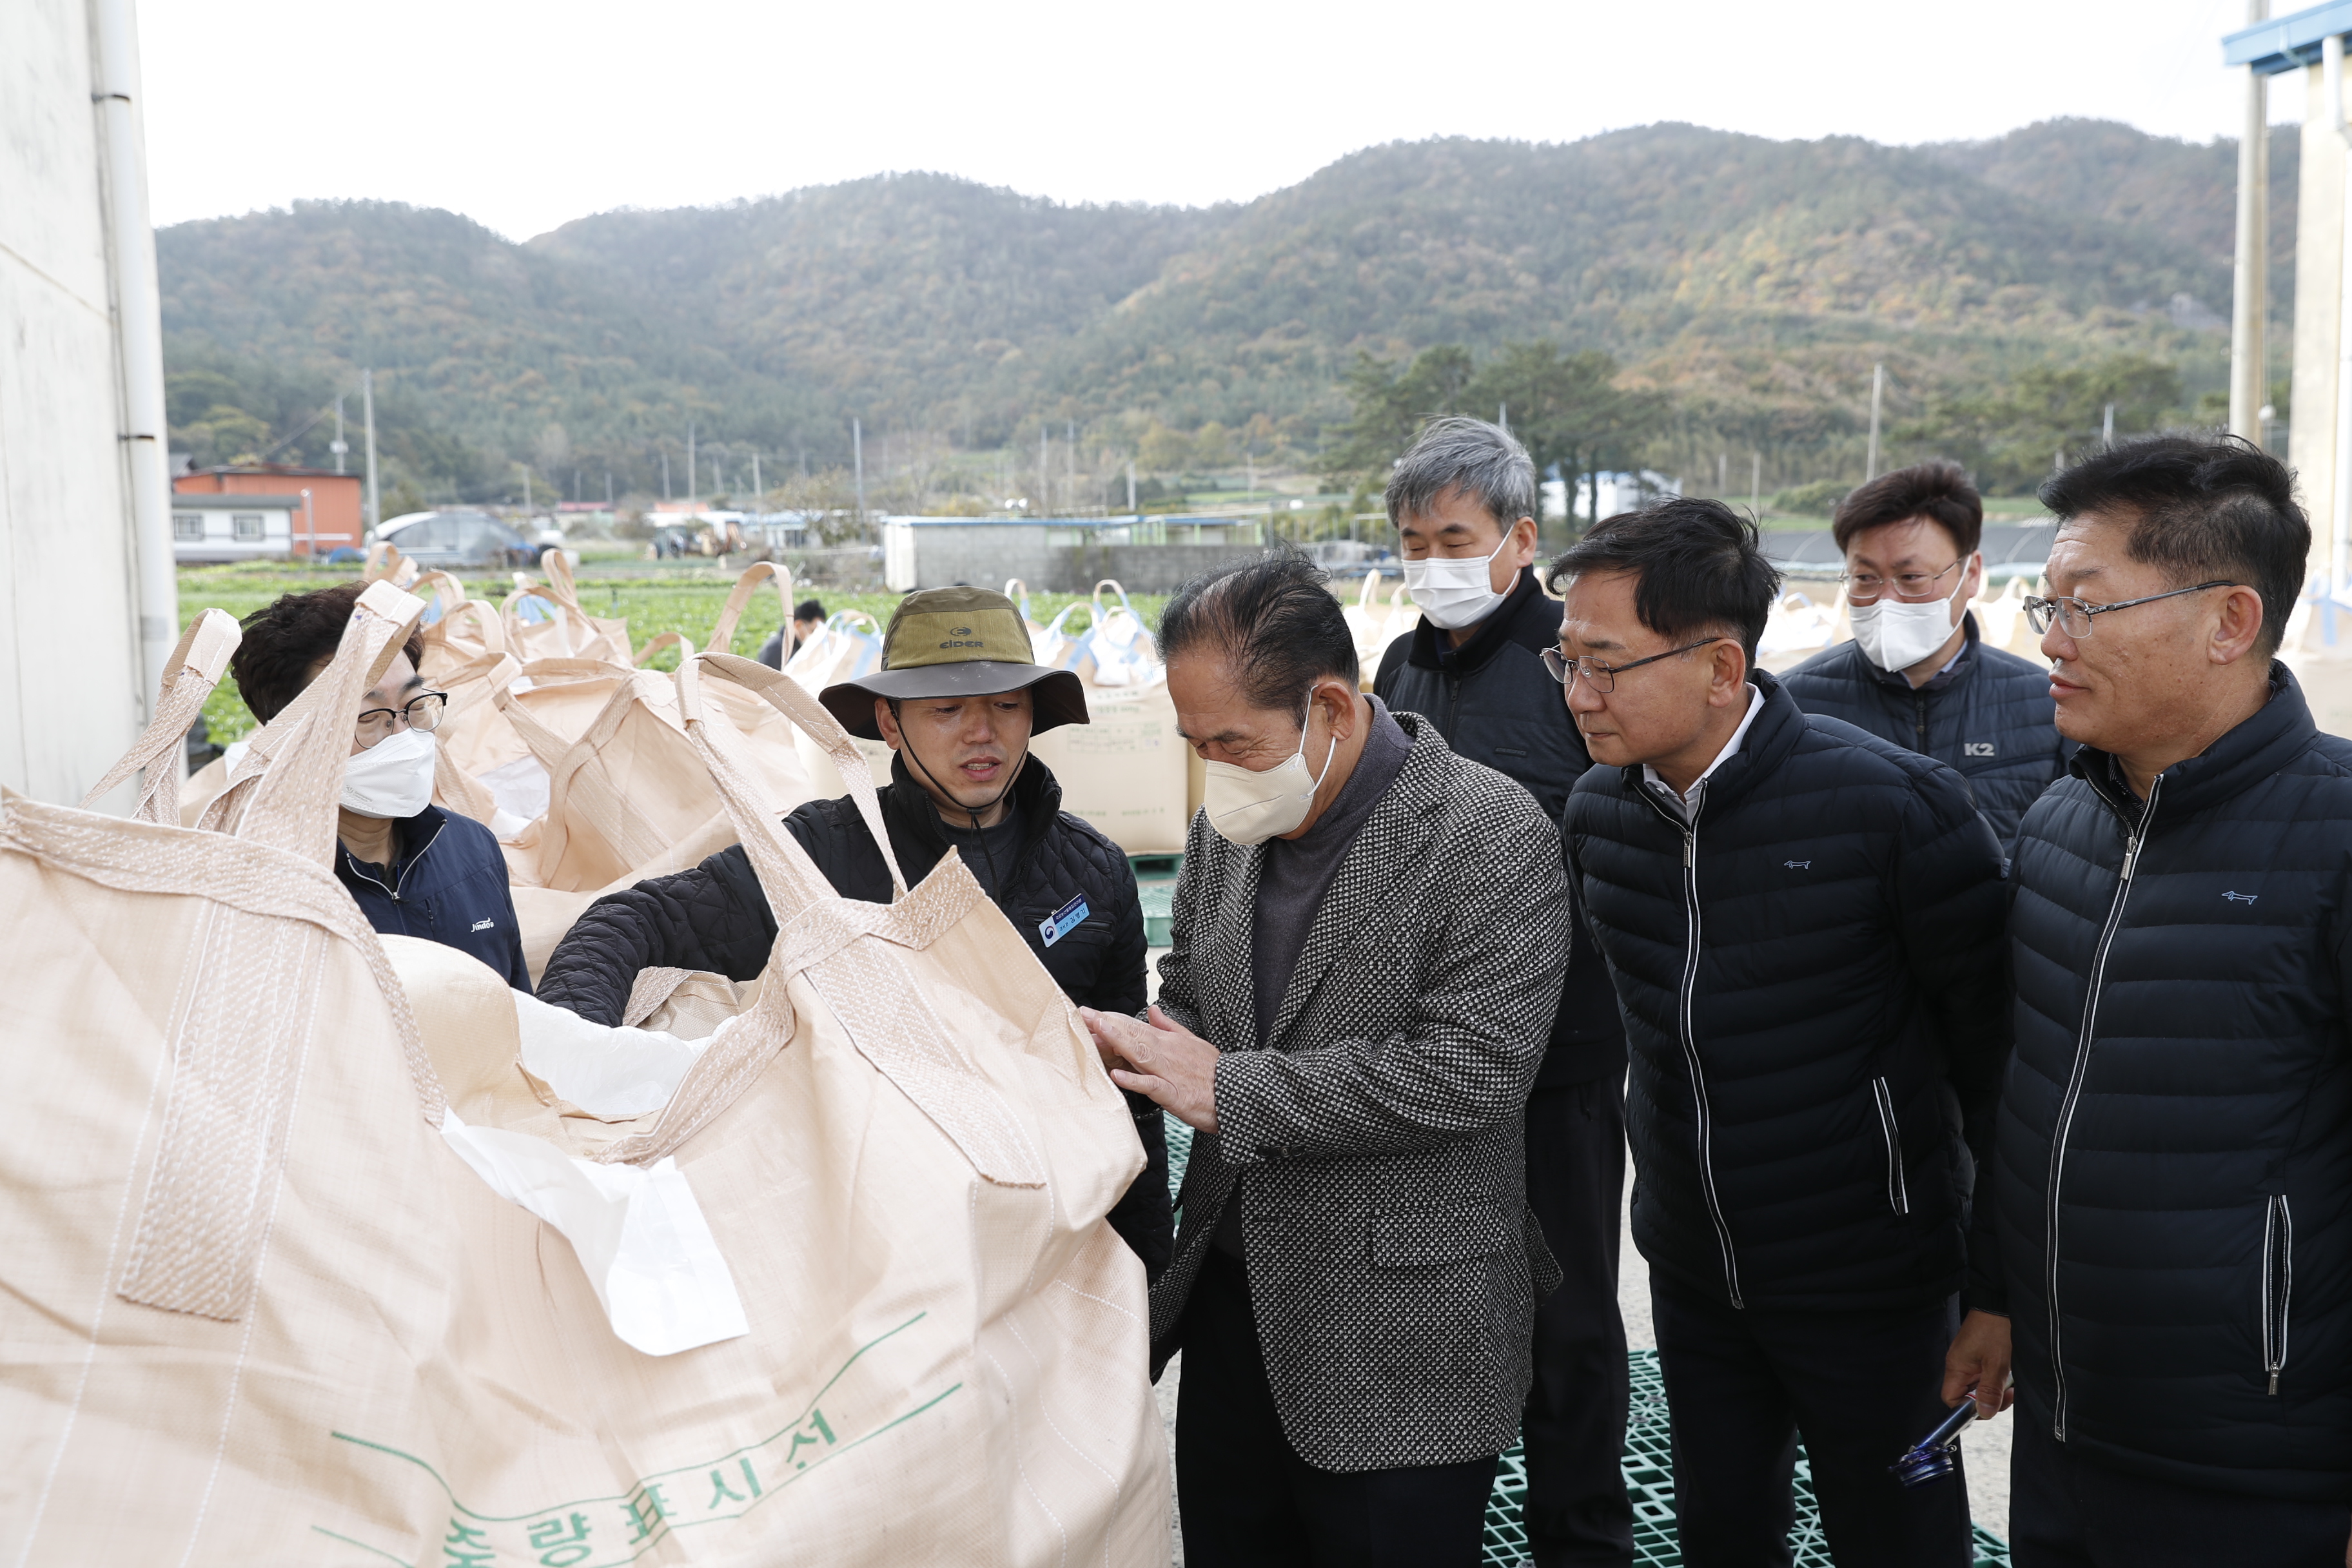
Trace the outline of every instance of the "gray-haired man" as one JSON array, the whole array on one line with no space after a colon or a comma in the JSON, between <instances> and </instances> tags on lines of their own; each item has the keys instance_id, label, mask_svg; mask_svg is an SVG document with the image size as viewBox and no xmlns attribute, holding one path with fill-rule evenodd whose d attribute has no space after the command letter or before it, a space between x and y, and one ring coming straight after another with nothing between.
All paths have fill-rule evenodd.
<instances>
[{"instance_id":1,"label":"gray-haired man","mask_svg":"<svg viewBox=\"0 0 2352 1568\"><path fill-rule=\"evenodd\" d=\"M1539 1568L1633 1562L1632 1514L1620 1465L1629 1395L1625 1338L1616 1296L1623 1173L1625 1039L1606 968L1583 933L1580 913L1569 976L1527 1112L1528 1198L1566 1279L1538 1308L1534 1332L1534 1382L1522 1419L1529 1477L1525 1513L1532 1557ZM1458 754L1494 767L1524 786L1554 822L1591 758L1541 656L1558 637L1560 607L1541 592L1536 574L1538 477L1526 450L1504 429L1475 418L1434 420L1391 473L1385 499L1423 622L1385 651L1374 690L1391 708L1427 717Z\"/></svg>"}]
</instances>

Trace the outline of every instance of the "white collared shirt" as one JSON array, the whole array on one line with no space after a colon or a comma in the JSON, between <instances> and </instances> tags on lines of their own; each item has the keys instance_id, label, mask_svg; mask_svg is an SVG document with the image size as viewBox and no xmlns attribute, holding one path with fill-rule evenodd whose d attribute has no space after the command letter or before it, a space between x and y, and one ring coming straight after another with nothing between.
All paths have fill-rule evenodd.
<instances>
[{"instance_id":1,"label":"white collared shirt","mask_svg":"<svg viewBox=\"0 0 2352 1568\"><path fill-rule=\"evenodd\" d=\"M1765 702L1760 689L1749 684L1750 699L1740 723L1718 754L1694 782L1689 790L1678 795L1650 764L1643 764L1643 784L1687 821L1709 776L1738 753L1750 727Z\"/></svg>"}]
</instances>

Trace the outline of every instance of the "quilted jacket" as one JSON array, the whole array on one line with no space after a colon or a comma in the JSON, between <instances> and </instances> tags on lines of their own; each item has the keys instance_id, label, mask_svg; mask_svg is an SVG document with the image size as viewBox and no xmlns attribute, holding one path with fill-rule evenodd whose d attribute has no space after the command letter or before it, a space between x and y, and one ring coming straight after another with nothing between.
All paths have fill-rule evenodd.
<instances>
[{"instance_id":1,"label":"quilted jacket","mask_svg":"<svg viewBox=\"0 0 2352 1568\"><path fill-rule=\"evenodd\" d=\"M2011 1316L2020 1418L2039 1422L2073 1453L2175 1485L2341 1505L2352 1499L2352 1065L2346 1024L2352 995L2352 742L2319 733L2294 677L2273 663L2270 702L2199 756L2165 770L2144 804L2111 774L2107 754L2086 749L2026 816L2015 854L2012 930L2016 1038L1973 1257L1970 1304Z\"/></svg>"},{"instance_id":2,"label":"quilted jacket","mask_svg":"<svg viewBox=\"0 0 2352 1568\"><path fill-rule=\"evenodd\" d=\"M1513 1443L1528 1384L1533 1303L1559 1279L1524 1199L1523 1112L1559 994L1569 945L1569 910L1555 829L1526 791L1505 776L1455 756L1426 719L1398 713L1413 746L1333 876L1263 1048L1258 1041L1252 961L1255 903L1264 848L1226 842L1196 813L1173 904L1172 950L1161 960L1161 1010L1223 1051L1214 1074L1217 1133L1198 1136L1185 1178L1176 1256L1151 1294L1154 1367L1181 1347L1184 1308L1226 1204L1244 1205L1246 1269L1271 1389L1287 1440L1307 1463L1335 1472L1436 1464L1496 1454Z\"/></svg>"},{"instance_id":3,"label":"quilted jacket","mask_svg":"<svg viewBox=\"0 0 2352 1568\"><path fill-rule=\"evenodd\" d=\"M1982 643L1973 612L1963 621L1969 653L1958 667L1915 689L1902 674L1881 671L1850 641L1816 655L1781 675L1782 687L1804 711L1845 721L1890 742L1927 755L1958 772L2001 844L2011 845L2026 808L2065 771L2064 743L2055 728L2046 668Z\"/></svg>"},{"instance_id":4,"label":"quilted jacket","mask_svg":"<svg viewBox=\"0 0 2352 1568\"><path fill-rule=\"evenodd\" d=\"M1539 589L1533 568L1521 573L1507 600L1457 649L1441 642L1438 629L1426 619L1391 642L1381 662L1374 690L1392 710L1411 710L1430 719L1457 754L1496 769L1528 788L1549 820L1559 821L1574 782L1592 764L1567 708L1562 687L1543 668L1540 652L1557 642L1561 609ZM1623 1076L1626 1058L1623 1028L1604 966L1590 950L1579 907L1573 942L1579 959L1570 968L1537 1084L1540 1089Z\"/></svg>"},{"instance_id":5,"label":"quilted jacket","mask_svg":"<svg viewBox=\"0 0 2352 1568\"><path fill-rule=\"evenodd\" d=\"M1134 876L1122 850L1091 826L1059 809L1061 789L1045 764L1032 755L1014 784L1014 796L1027 836L1003 888L988 887L989 865L969 851L965 861L1066 994L1077 1005L1131 1014L1144 1008L1146 938ZM684 872L644 881L598 900L568 931L542 971L539 996L600 1023L617 1024L638 971L658 966L717 972L744 981L766 965L778 928L744 849L738 844ZM787 816L784 826L843 897L887 904L893 897L887 867L853 802L847 796L807 803ZM1168 1259L1173 1226L1162 1116L1157 1105L1131 1093L1127 1097L1148 1164L1111 1215L1111 1223L1155 1276ZM900 868L911 886L929 873L950 843L935 804L895 758L892 784L881 793L883 815ZM1086 919L1048 945L1039 926L1079 898L1087 905Z\"/></svg>"},{"instance_id":6,"label":"quilted jacket","mask_svg":"<svg viewBox=\"0 0 2352 1568\"><path fill-rule=\"evenodd\" d=\"M1636 1164L1632 1233L1652 1268L1735 1308L1847 1311L1919 1305L1955 1294L1964 1280L1966 1228L1977 1153L1986 1152L2009 1036L2002 854L1956 773L1927 758L1798 709L1768 672L1751 677L1765 699L1740 747L1705 783L1690 825L1650 789L1639 766L1591 769L1570 796L1567 835L1595 940L1606 956L1629 1025L1628 1138Z\"/></svg>"}]
</instances>

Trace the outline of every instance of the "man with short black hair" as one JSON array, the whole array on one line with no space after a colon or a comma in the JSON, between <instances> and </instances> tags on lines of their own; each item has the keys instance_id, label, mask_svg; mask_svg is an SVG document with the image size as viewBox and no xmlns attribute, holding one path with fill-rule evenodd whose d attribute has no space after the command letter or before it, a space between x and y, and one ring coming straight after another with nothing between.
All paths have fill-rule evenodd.
<instances>
[{"instance_id":1,"label":"man with short black hair","mask_svg":"<svg viewBox=\"0 0 2352 1568\"><path fill-rule=\"evenodd\" d=\"M759 661L772 668L781 669L801 645L811 637L827 617L821 601L809 597L794 607L789 624L782 626L763 643L755 657Z\"/></svg>"},{"instance_id":2,"label":"man with short black hair","mask_svg":"<svg viewBox=\"0 0 2352 1568\"><path fill-rule=\"evenodd\" d=\"M1572 961L1527 1113L1528 1195L1564 1279L1537 1310L1533 1347L1535 1380L1522 1422L1528 1479L1523 1512L1536 1568L1632 1563L1633 1518L1621 1463L1629 1394L1625 1337L1617 1296L1625 1152L1623 1121L1624 1034L1603 964ZM1470 417L1433 420L1390 473L1384 498L1422 621L1387 647L1374 689L1390 709L1427 717L1456 753L1498 770L1528 790L1549 818L1558 822L1570 789L1591 762L1541 658L1556 640L1559 616L1531 569L1537 548L1538 474L1524 447L1501 426ZM1571 952L1589 947L1579 916Z\"/></svg>"},{"instance_id":3,"label":"man with short black hair","mask_svg":"<svg viewBox=\"0 0 2352 1568\"><path fill-rule=\"evenodd\" d=\"M1566 597L1552 667L1595 762L1570 796L1566 832L1589 922L1622 1003L1631 1058L1627 1123L1637 1171L1632 1228L1652 1271L1654 1321L1672 1419L1682 1561L1695 1568L1785 1562L1796 1443L1802 1434L1832 1552L1842 1568L1964 1568L1972 1561L1966 1494L1958 1483L1907 1492L1887 1476L1888 1464L1942 1418L1941 1368L1956 1324L1974 1147L1984 1149L2007 1037L2000 848L1954 772L1836 721L1805 715L1752 659L1778 585L1752 524L1715 500L1675 500L1601 522L1554 566Z\"/></svg>"},{"instance_id":4,"label":"man with short black hair","mask_svg":"<svg viewBox=\"0 0 2352 1568\"><path fill-rule=\"evenodd\" d=\"M532 989L503 855L491 831L481 823L433 804L437 749L434 735L443 714L446 695L428 689L417 670L422 641L413 631L350 721L353 735L340 795L335 874L377 931L433 940L480 959L516 990ZM230 669L249 710L264 723L275 719L331 662L365 584L355 582L278 598L246 618ZM232 746L232 768L244 747Z\"/></svg>"},{"instance_id":5,"label":"man with short black hair","mask_svg":"<svg viewBox=\"0 0 2352 1568\"><path fill-rule=\"evenodd\" d=\"M1116 1079L1196 1128L1175 1258L1152 1293L1154 1361L1184 1352L1175 1447L1186 1560L1195 1568L1347 1563L1353 1568L1474 1568L1496 1458L1514 1439L1529 1382L1528 1335L1534 1300L1558 1279L1525 1200L1521 1116L1559 995L1567 954L1568 909L1555 829L1519 785L1452 752L1432 724L1362 695L1351 635L1321 573L1294 551L1235 564L1187 585L1166 606L1160 637L1181 731L1206 763L1206 797L1191 827L1158 1004L1146 1019L1084 1012Z\"/></svg>"},{"instance_id":6,"label":"man with short black hair","mask_svg":"<svg viewBox=\"0 0 2352 1568\"><path fill-rule=\"evenodd\" d=\"M2011 1524L2020 1567L2291 1568L2352 1561L2352 743L2318 732L2295 678L2273 656L2302 584L2311 534L2284 464L2238 438L2179 433L2120 443L2045 482L2040 499L2060 521L2042 598L2030 599L2063 734L2082 748L2025 817L2014 850L2015 1054L2000 1101L1997 1151L1978 1206L1967 1321L1950 1353L1945 1396L1993 1412L2013 1353L2017 1400Z\"/></svg>"},{"instance_id":7,"label":"man with short black hair","mask_svg":"<svg viewBox=\"0 0 2352 1568\"><path fill-rule=\"evenodd\" d=\"M1890 471L1850 493L1838 506L1832 531L1842 555L1853 637L1801 663L1780 677L1784 690L1805 711L1844 720L1891 742L1932 757L1959 773L2000 842L2008 845L2026 807L2065 770L2045 672L2032 662L1983 644L1969 605L1984 585L1981 499L1958 465L1934 461Z\"/></svg>"}]
</instances>

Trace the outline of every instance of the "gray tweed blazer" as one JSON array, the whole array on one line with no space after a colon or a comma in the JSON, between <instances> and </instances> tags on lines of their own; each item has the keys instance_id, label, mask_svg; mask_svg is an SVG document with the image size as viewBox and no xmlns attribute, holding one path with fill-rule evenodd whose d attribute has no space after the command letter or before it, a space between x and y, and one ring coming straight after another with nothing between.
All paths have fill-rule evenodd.
<instances>
[{"instance_id":1,"label":"gray tweed blazer","mask_svg":"<svg viewBox=\"0 0 2352 1568\"><path fill-rule=\"evenodd\" d=\"M1522 1148L1525 1103L1543 1055L1568 961L1570 917L1557 832L1526 790L1501 773L1456 756L1425 719L1397 713L1414 742L1398 775L1341 864L1311 927L1265 1049L1256 1041L1252 967L1254 907L1264 850L1230 845L1195 815L1173 903L1172 950L1160 960L1160 1008L1225 1053L1214 1071L1219 1134L1198 1137L1183 1185L1176 1256L1150 1296L1154 1371L1181 1346L1183 1310L1226 1203L1242 1202L1250 1287L1273 1395L1290 1445L1310 1464L1337 1472L1435 1464L1496 1454L1514 1442L1529 1379L1533 1303L1560 1278L1526 1204Z\"/></svg>"}]
</instances>

